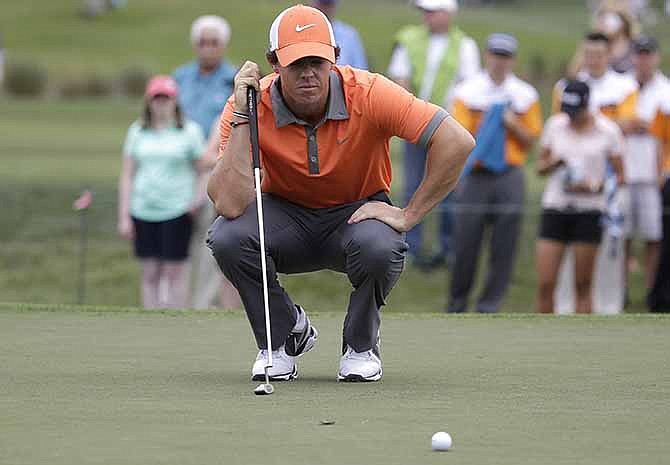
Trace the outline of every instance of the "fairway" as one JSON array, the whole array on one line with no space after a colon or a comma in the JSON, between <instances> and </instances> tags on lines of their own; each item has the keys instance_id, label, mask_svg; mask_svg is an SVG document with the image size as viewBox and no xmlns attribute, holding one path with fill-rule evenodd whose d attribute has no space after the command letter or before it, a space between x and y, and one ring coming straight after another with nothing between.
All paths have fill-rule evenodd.
<instances>
[{"instance_id":1,"label":"fairway","mask_svg":"<svg viewBox=\"0 0 670 465\"><path fill-rule=\"evenodd\" d=\"M316 349L300 360L300 377L296 382L275 384L275 396L255 397L248 373L256 352L246 320L241 314L188 312L184 313L14 306L0 305L0 463L5 464L340 464L667 464L670 423L670 318L647 316L549 318L519 315L492 317L388 314L382 325L383 382L373 384L339 384L334 381L338 364L342 313L322 313L311 317L322 333ZM430 436L443 429L454 437L454 449L446 453L430 452ZM334 426L319 425L325 419L335 420Z\"/></svg>"}]
</instances>

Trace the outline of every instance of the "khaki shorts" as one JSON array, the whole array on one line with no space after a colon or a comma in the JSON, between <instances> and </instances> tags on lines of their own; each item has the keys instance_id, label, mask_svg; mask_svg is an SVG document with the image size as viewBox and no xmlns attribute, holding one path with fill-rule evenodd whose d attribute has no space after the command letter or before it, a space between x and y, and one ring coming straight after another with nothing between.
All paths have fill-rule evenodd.
<instances>
[{"instance_id":1,"label":"khaki shorts","mask_svg":"<svg viewBox=\"0 0 670 465\"><path fill-rule=\"evenodd\" d=\"M662 237L662 206L660 190L655 184L650 184L634 183L626 186L627 194L627 205L624 223L624 231L627 238L637 237L645 241L651 242L660 241Z\"/></svg>"}]
</instances>

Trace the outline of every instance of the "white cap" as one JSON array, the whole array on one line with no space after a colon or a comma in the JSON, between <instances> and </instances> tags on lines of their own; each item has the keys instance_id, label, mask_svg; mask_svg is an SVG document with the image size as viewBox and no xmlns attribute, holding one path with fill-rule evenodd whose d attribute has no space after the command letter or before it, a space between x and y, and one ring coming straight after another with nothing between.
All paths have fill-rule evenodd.
<instances>
[{"instance_id":1,"label":"white cap","mask_svg":"<svg viewBox=\"0 0 670 465\"><path fill-rule=\"evenodd\" d=\"M457 0L415 0L415 6L423 10L430 11L446 10L450 13L455 13L458 9L458 4Z\"/></svg>"}]
</instances>

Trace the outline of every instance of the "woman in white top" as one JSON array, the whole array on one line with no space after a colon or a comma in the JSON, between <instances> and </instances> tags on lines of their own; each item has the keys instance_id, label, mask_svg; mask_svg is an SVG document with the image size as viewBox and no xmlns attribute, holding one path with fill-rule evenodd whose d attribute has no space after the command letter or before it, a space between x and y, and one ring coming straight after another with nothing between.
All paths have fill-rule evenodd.
<instances>
[{"instance_id":1,"label":"woman in white top","mask_svg":"<svg viewBox=\"0 0 670 465\"><path fill-rule=\"evenodd\" d=\"M581 313L590 313L592 309L591 290L595 260L602 233L601 217L606 205L606 200L603 187L609 162L621 183L623 178L621 155L623 150L623 137L619 127L600 114L589 110L589 86L581 81L569 81L562 96L560 113L553 116L547 121L541 141L541 151L537 167L539 175L551 175L543 194L540 236L536 248L536 263L539 281L537 301L537 312L551 314L554 310L554 294L563 255L568 245L572 245L575 253L575 266L576 312Z\"/></svg>"}]
</instances>

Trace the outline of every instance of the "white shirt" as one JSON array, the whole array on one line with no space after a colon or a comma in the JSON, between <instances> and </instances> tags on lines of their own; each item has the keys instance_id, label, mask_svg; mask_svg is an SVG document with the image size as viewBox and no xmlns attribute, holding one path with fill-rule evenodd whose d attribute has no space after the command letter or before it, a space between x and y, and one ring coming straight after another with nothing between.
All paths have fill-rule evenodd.
<instances>
[{"instance_id":1,"label":"white shirt","mask_svg":"<svg viewBox=\"0 0 670 465\"><path fill-rule=\"evenodd\" d=\"M428 45L426 66L422 84L417 96L424 100L429 100L437 72L439 71L440 64L447 50L449 39L447 34L431 34ZM461 40L459 54L459 61L454 80L448 88L443 107L448 108L450 104L454 85L474 75L480 71L480 58L478 46L472 38L465 37ZM412 74L412 68L407 48L399 44L393 51L387 74L394 80L411 80Z\"/></svg>"},{"instance_id":2,"label":"white shirt","mask_svg":"<svg viewBox=\"0 0 670 465\"><path fill-rule=\"evenodd\" d=\"M580 211L598 210L603 211L606 204L605 193L579 194L566 192L564 188L567 175L574 180L585 182L594 187L601 187L605 180L607 162L608 158L621 155L624 147L623 134L616 124L599 113L594 113L595 121L593 127L585 132L577 132L570 125L568 114L560 113L554 115L547 120L540 144L544 148L549 148L554 158L561 158L565 164L552 173L544 191L542 199L543 208L563 210L567 208L573 208Z\"/></svg>"},{"instance_id":3,"label":"white shirt","mask_svg":"<svg viewBox=\"0 0 670 465\"><path fill-rule=\"evenodd\" d=\"M617 73L609 68L601 78L594 78L584 71L579 72L576 78L589 85L590 91L590 98L589 102L591 110L600 110L606 107L619 105L632 93L638 89L638 84L631 76Z\"/></svg>"},{"instance_id":4,"label":"white shirt","mask_svg":"<svg viewBox=\"0 0 670 465\"><path fill-rule=\"evenodd\" d=\"M658 140L650 134L631 134L626 137L626 146L624 154L624 164L626 183L656 183L658 170L657 163L658 151ZM658 71L651 81L640 88L636 112L638 117L649 124L653 121L659 108L664 101L670 100L670 80Z\"/></svg>"},{"instance_id":5,"label":"white shirt","mask_svg":"<svg viewBox=\"0 0 670 465\"><path fill-rule=\"evenodd\" d=\"M512 74L506 77L502 84L498 85L492 80L488 72L482 71L456 86L453 92L453 99L462 101L470 109L485 112L493 105L499 103L508 103L513 111L518 114L525 114L539 98L537 91L529 84Z\"/></svg>"}]
</instances>

